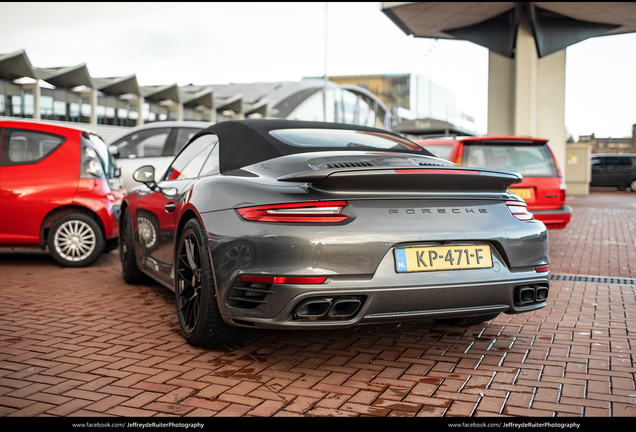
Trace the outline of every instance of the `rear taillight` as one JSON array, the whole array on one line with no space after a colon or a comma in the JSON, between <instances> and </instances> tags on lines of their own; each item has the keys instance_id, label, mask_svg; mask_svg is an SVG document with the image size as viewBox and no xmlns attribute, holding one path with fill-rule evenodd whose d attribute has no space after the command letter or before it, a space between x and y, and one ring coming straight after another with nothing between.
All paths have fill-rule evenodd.
<instances>
[{"instance_id":1,"label":"rear taillight","mask_svg":"<svg viewBox=\"0 0 636 432\"><path fill-rule=\"evenodd\" d=\"M329 201L327 202L316 202L284 204L250 207L239 209L237 210L243 219L250 221L286 223L335 223L344 221L349 218L341 212L347 205L347 201Z\"/></svg>"},{"instance_id":2,"label":"rear taillight","mask_svg":"<svg viewBox=\"0 0 636 432\"><path fill-rule=\"evenodd\" d=\"M543 265L545 266L541 266L535 267L535 271L541 273L541 272L545 272L549 271L549 265Z\"/></svg>"},{"instance_id":3,"label":"rear taillight","mask_svg":"<svg viewBox=\"0 0 636 432\"><path fill-rule=\"evenodd\" d=\"M522 221L531 220L534 218L533 214L528 211L526 203L522 201L504 201L513 216Z\"/></svg>"},{"instance_id":4,"label":"rear taillight","mask_svg":"<svg viewBox=\"0 0 636 432\"><path fill-rule=\"evenodd\" d=\"M561 187L560 191L559 198L560 205L564 205L566 200L566 189L564 184L562 184Z\"/></svg>"},{"instance_id":5,"label":"rear taillight","mask_svg":"<svg viewBox=\"0 0 636 432\"><path fill-rule=\"evenodd\" d=\"M87 178L91 179L96 178L104 178L104 171L101 163L99 159L96 151L92 148L88 146L83 146L81 153L81 159L80 178L86 179Z\"/></svg>"},{"instance_id":6,"label":"rear taillight","mask_svg":"<svg viewBox=\"0 0 636 432\"><path fill-rule=\"evenodd\" d=\"M275 284L321 284L325 282L327 278L325 277L289 277L277 276L273 277L267 276L241 276L238 280L242 281Z\"/></svg>"}]
</instances>

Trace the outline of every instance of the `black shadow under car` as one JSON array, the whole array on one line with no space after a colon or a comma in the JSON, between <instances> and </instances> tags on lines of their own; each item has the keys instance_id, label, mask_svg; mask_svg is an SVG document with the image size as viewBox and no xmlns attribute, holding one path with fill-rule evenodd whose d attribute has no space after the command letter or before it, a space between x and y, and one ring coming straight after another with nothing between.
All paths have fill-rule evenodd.
<instances>
[{"instance_id":1,"label":"black shadow under car","mask_svg":"<svg viewBox=\"0 0 636 432\"><path fill-rule=\"evenodd\" d=\"M450 324L468 324L489 320L502 313L515 314L545 307L549 286L548 233L543 223L534 219L520 198L507 189L522 179L518 173L489 169L464 168L436 157L409 140L386 130L342 124L277 120L222 121L196 134L157 181L152 167L141 167L134 175L142 184L127 195L122 206L120 241L123 278L133 284L148 276L175 291L178 319L186 340L193 345L215 345L241 342L255 329L279 328L292 329L343 328L362 324L434 318Z\"/></svg>"}]
</instances>

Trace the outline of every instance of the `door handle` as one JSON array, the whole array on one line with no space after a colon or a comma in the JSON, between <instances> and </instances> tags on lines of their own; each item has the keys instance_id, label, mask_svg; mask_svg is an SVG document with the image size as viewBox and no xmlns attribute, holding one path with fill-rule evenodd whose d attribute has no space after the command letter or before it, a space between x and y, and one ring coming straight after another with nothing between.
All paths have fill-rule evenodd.
<instances>
[{"instance_id":1,"label":"door handle","mask_svg":"<svg viewBox=\"0 0 636 432\"><path fill-rule=\"evenodd\" d=\"M164 207L164 209L167 213L171 213L175 211L177 206L176 207L176 203L172 202L168 202Z\"/></svg>"}]
</instances>

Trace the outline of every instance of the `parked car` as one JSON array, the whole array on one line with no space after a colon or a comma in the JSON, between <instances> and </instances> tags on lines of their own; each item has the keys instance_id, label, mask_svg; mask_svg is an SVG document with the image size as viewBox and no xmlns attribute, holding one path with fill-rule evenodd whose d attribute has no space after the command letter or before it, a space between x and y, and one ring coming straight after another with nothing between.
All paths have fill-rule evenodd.
<instances>
[{"instance_id":1,"label":"parked car","mask_svg":"<svg viewBox=\"0 0 636 432\"><path fill-rule=\"evenodd\" d=\"M109 179L117 178L118 170L112 163L106 145L96 134L78 129L34 122L0 120L0 200L2 207L0 214L0 246L38 246L43 249L48 249L55 260L65 266L86 266L91 264L106 250L116 249L118 243L118 218L123 192L112 191L109 185Z\"/></svg>"},{"instance_id":2,"label":"parked car","mask_svg":"<svg viewBox=\"0 0 636 432\"><path fill-rule=\"evenodd\" d=\"M636 193L636 154L595 154L591 156L591 181L590 186L599 186L616 187L623 190L629 188Z\"/></svg>"},{"instance_id":3,"label":"parked car","mask_svg":"<svg viewBox=\"0 0 636 432\"><path fill-rule=\"evenodd\" d=\"M510 190L525 200L530 211L550 229L565 228L571 217L572 208L566 204L566 189L565 182L557 161L546 139L522 137L457 137L416 140L416 142L439 157L452 161L461 166L509 170L519 172L523 177L523 181L512 186Z\"/></svg>"},{"instance_id":4,"label":"parked car","mask_svg":"<svg viewBox=\"0 0 636 432\"><path fill-rule=\"evenodd\" d=\"M238 343L255 328L324 329L407 320L437 318L448 324L468 324L489 320L502 313L514 314L544 308L549 288L548 234L544 224L528 213L524 201L507 189L522 178L516 173L489 169L463 168L438 158L400 135L376 128L332 123L279 120L223 121L198 133L173 161L166 173L155 181L155 170L150 165L138 169L133 177L144 184L130 191L124 199L120 226L122 273L126 283L139 283L149 276L175 292L178 318L184 338L193 346Z\"/></svg>"},{"instance_id":5,"label":"parked car","mask_svg":"<svg viewBox=\"0 0 636 432\"><path fill-rule=\"evenodd\" d=\"M106 142L110 151L115 157L122 172L122 178L125 188L129 190L137 185L132 178L133 171L144 165L153 165L157 173L163 173L188 140L197 132L212 124L207 122L183 121L179 122L171 121L150 123L135 127Z\"/></svg>"}]
</instances>

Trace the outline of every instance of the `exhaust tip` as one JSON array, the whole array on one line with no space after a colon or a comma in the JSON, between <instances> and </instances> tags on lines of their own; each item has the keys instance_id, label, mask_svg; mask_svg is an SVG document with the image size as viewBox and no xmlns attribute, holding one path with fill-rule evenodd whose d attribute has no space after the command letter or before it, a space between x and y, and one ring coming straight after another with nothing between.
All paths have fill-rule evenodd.
<instances>
[{"instance_id":1,"label":"exhaust tip","mask_svg":"<svg viewBox=\"0 0 636 432\"><path fill-rule=\"evenodd\" d=\"M288 320L309 321L321 321L344 320L352 319L355 315L359 313L365 300L366 296L349 296L343 295L331 298L321 297L315 297L307 298L298 303L292 310L288 316Z\"/></svg>"},{"instance_id":2,"label":"exhaust tip","mask_svg":"<svg viewBox=\"0 0 636 432\"><path fill-rule=\"evenodd\" d=\"M523 288L519 290L518 295L518 302L522 304L532 303L535 299L535 289L531 287L526 287L528 288Z\"/></svg>"},{"instance_id":3,"label":"exhaust tip","mask_svg":"<svg viewBox=\"0 0 636 432\"><path fill-rule=\"evenodd\" d=\"M548 295L548 289L543 287L539 287L536 291L536 300L539 301L544 301L547 299Z\"/></svg>"},{"instance_id":4,"label":"exhaust tip","mask_svg":"<svg viewBox=\"0 0 636 432\"><path fill-rule=\"evenodd\" d=\"M532 303L539 303L544 302L547 300L549 292L549 284L540 283L542 284L524 285L515 287L515 302L517 305L524 306L528 305Z\"/></svg>"},{"instance_id":5,"label":"exhaust tip","mask_svg":"<svg viewBox=\"0 0 636 432\"><path fill-rule=\"evenodd\" d=\"M329 308L328 316L336 318L345 318L354 315L357 311L361 304L360 300L354 299L343 298L334 300L330 309Z\"/></svg>"},{"instance_id":6,"label":"exhaust tip","mask_svg":"<svg viewBox=\"0 0 636 432\"><path fill-rule=\"evenodd\" d=\"M317 319L324 316L329 310L331 306L331 302L326 299L316 298L311 298L303 301L297 306L294 315L300 318L309 319Z\"/></svg>"}]
</instances>

